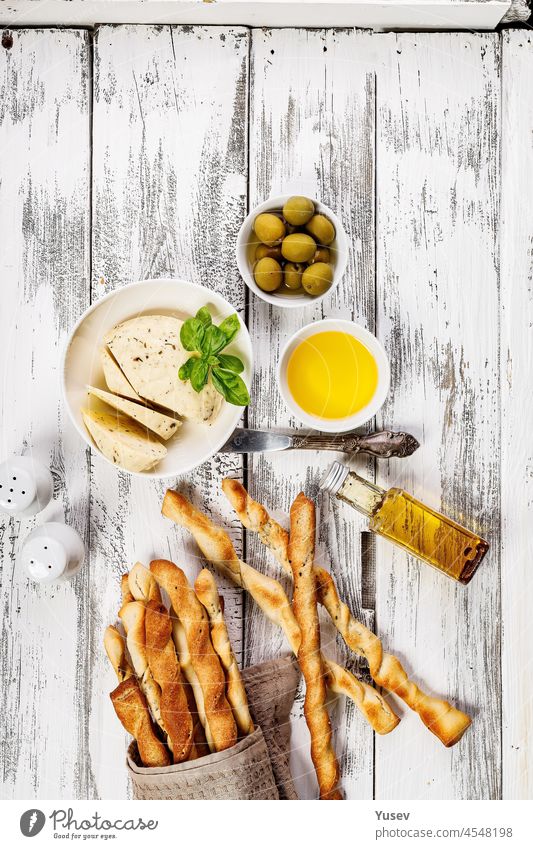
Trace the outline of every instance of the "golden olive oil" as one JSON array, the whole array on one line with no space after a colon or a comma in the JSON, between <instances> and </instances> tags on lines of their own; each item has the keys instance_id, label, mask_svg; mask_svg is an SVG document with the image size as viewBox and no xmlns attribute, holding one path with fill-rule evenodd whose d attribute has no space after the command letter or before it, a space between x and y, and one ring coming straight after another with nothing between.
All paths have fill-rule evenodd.
<instances>
[{"instance_id":1,"label":"golden olive oil","mask_svg":"<svg viewBox=\"0 0 533 849\"><path fill-rule=\"evenodd\" d=\"M308 414L325 419L340 419L350 417L364 408L374 396L378 382L378 370L376 361L366 346L352 335L341 331L324 331L315 334L300 342L291 355L287 367L287 383L292 396L301 409Z\"/></svg>"}]
</instances>

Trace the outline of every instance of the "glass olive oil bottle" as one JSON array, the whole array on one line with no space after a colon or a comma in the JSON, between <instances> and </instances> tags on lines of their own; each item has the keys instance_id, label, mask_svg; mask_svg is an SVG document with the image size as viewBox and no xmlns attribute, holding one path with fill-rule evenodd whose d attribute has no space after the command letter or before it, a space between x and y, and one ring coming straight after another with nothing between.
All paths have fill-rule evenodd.
<instances>
[{"instance_id":1,"label":"glass olive oil bottle","mask_svg":"<svg viewBox=\"0 0 533 849\"><path fill-rule=\"evenodd\" d=\"M321 483L321 489L330 493L368 516L370 530L386 538L460 583L468 584L489 548L489 544L480 537L422 503L403 490L395 487L386 490L366 480L338 462L334 462Z\"/></svg>"}]
</instances>

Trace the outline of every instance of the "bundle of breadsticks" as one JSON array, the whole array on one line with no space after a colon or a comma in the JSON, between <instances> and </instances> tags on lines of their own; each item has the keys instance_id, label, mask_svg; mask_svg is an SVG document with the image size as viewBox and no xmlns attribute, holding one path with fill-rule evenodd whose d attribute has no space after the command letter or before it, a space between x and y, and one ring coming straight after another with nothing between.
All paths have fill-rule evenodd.
<instances>
[{"instance_id":1,"label":"bundle of breadsticks","mask_svg":"<svg viewBox=\"0 0 533 849\"><path fill-rule=\"evenodd\" d=\"M163 502L163 514L191 533L207 560L238 585L247 590L268 617L282 628L293 651L297 657L306 683L304 710L311 737L311 753L322 799L342 799L338 786L339 768L332 744L331 725L326 706L326 689L351 698L376 732L386 735L400 722L391 707L375 689L324 655L321 650L317 602L323 606L350 649L367 660L371 677L375 682L400 698L418 715L426 727L446 746L453 746L472 723L468 716L444 700L426 694L410 679L397 658L385 652L379 638L357 620L340 598L331 575L314 562L315 536L315 507L302 493L297 497L290 510L290 534L273 520L262 505L252 499L240 483L233 480L224 480L223 489L245 527L256 532L294 582L292 606L280 583L254 569L238 557L228 535L178 493L168 489Z\"/></svg>"},{"instance_id":2,"label":"bundle of breadsticks","mask_svg":"<svg viewBox=\"0 0 533 849\"><path fill-rule=\"evenodd\" d=\"M206 568L201 571L192 588L181 568L166 560L151 561L149 570L138 562L122 579L122 605L118 615L124 631L124 637L114 625L107 628L103 644L120 683L110 695L116 713L124 727L135 739L143 767L162 767L197 759L211 752L220 752L234 746L239 738L252 734L254 726L240 672L232 649L223 615L223 608L214 577ZM167 593L171 606L170 612L162 601L161 588Z\"/></svg>"}]
</instances>

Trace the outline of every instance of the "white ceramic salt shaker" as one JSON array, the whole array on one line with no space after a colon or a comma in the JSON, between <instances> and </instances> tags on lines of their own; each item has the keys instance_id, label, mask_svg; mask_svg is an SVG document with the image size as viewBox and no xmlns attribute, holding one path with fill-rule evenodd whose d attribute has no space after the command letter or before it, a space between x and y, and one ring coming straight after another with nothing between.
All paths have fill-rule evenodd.
<instances>
[{"instance_id":1,"label":"white ceramic salt shaker","mask_svg":"<svg viewBox=\"0 0 533 849\"><path fill-rule=\"evenodd\" d=\"M39 461L31 456L16 456L0 464L0 511L9 515L22 518L32 516L42 511L50 502L53 496L53 480L50 470Z\"/></svg>"},{"instance_id":2,"label":"white ceramic salt shaker","mask_svg":"<svg viewBox=\"0 0 533 849\"><path fill-rule=\"evenodd\" d=\"M70 579L80 570L83 561L85 551L82 539L74 528L59 522L48 522L32 530L25 540L19 555L19 562L31 578L38 583L48 583Z\"/></svg>"}]
</instances>

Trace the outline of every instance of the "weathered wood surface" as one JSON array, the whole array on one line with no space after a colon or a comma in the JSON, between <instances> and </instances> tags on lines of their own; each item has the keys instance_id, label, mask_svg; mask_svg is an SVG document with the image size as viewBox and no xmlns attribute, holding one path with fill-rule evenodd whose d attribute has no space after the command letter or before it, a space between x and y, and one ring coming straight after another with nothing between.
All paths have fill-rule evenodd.
<instances>
[{"instance_id":1,"label":"weathered wood surface","mask_svg":"<svg viewBox=\"0 0 533 849\"><path fill-rule=\"evenodd\" d=\"M329 316L352 318L374 329L374 74L371 65L372 35L361 32L286 30L252 32L250 132L250 208L271 196L293 191L319 198L341 216L352 248L347 274L332 298L301 311L276 309L254 297L248 316L251 336L262 341L257 347L254 402L249 412L250 426L264 428L299 427L285 407L278 392L276 374L278 352L288 338L303 324ZM288 512L292 500L301 489L315 497L320 476L337 455L297 453L248 458L248 477L250 492L270 508ZM361 617L371 622L372 614L362 609L362 569L359 532L365 524L336 505L323 504L319 518L319 539L325 555L322 562L333 572L343 595ZM343 785L351 797L372 798L372 733L353 706L340 702L332 716L338 752L343 765ZM245 657L249 663L258 662L282 646L279 634L252 605L246 607L245 634ZM312 798L316 791L300 697L295 709L294 771L306 779L299 790ZM249 561L272 571L273 566L257 539L248 537L246 550ZM326 628L324 646L329 653L335 653L335 636ZM362 459L356 465L372 475L372 467ZM339 657L347 657L339 643Z\"/></svg>"},{"instance_id":2,"label":"weathered wood surface","mask_svg":"<svg viewBox=\"0 0 533 849\"><path fill-rule=\"evenodd\" d=\"M488 534L492 549L469 588L461 588L383 543L377 546L376 581L371 557L361 557L360 531L366 523L344 505L320 502L321 561L333 571L342 593L359 616L374 624L386 647L396 652L419 683L473 712L474 725L460 745L446 752L406 708L394 734L375 739L355 709L339 700L332 712L347 798L530 798L531 628L528 613L531 506L531 230L526 205L531 195L533 118L528 87L533 61L533 41L524 30L500 35L436 34L373 35L354 31L258 30L119 26L99 28L94 44L92 125L88 34L71 31L14 31L12 47L0 49L0 266L3 290L0 312L2 457L30 445L54 470L58 503L53 509L82 531L90 545L89 563L74 583L58 588L35 588L13 565L19 544L32 523L4 522L0 527L2 569L2 797L124 798L128 793L124 764L125 739L107 698L114 681L101 646L103 628L117 616L119 574L136 559L171 555L193 575L200 564L193 544L159 515L164 486L120 475L86 450L68 425L59 401L58 362L65 333L92 298L132 280L168 275L184 277L217 288L242 311L246 300L233 255L236 233L248 206L289 188L319 197L341 215L352 245L349 269L339 290L329 299L296 315L249 299L248 323L257 345L251 426L293 427L275 387L274 365L280 345L298 326L326 315L353 318L375 331L391 355L394 389L377 423L413 430L423 444L411 460L378 465L378 482L399 485ZM253 495L284 515L300 487L315 495L320 475L335 455L292 454L248 458L243 474ZM278 654L284 643L250 602L224 584L233 643L246 664ZM238 547L243 543L241 530L218 487L222 475L243 476L242 462L236 457L209 463L183 483L186 492L230 527ZM294 711L294 766L302 796L316 793L300 696ZM246 537L243 551L251 564L274 575L278 570L253 535ZM355 665L329 628L325 630L326 650ZM92 285L89 262L91 136L92 140ZM361 459L353 465L373 477L374 465ZM503 735L500 663L503 667ZM500 594L500 498L502 590Z\"/></svg>"},{"instance_id":3,"label":"weathered wood surface","mask_svg":"<svg viewBox=\"0 0 533 849\"><path fill-rule=\"evenodd\" d=\"M513 799L533 799L533 694L531 668L533 653L533 622L531 614L533 546L533 449L531 435L533 424L533 395L531 381L533 366L533 106L529 84L533 73L533 36L527 31L508 31L503 35L502 56L503 81L502 150L501 309L501 423L502 595L503 797Z\"/></svg>"},{"instance_id":4,"label":"weathered wood surface","mask_svg":"<svg viewBox=\"0 0 533 849\"><path fill-rule=\"evenodd\" d=\"M248 31L237 28L124 27L100 27L95 40L93 152L93 230L92 297L133 280L162 277L184 278L218 290L241 312L244 306L244 287L235 265L233 253L237 232L245 213L248 46ZM234 457L213 459L184 481L152 483L117 472L101 459L93 456L91 480L91 593L95 646L92 671L91 732L96 786L99 796L115 798L119 787L125 792L124 737L107 695L113 684L113 675L99 645L105 625L115 619L119 603L119 574L137 559L145 563L155 556L172 557L193 579L202 566L193 542L159 514L166 487L176 484L200 506L217 516L222 508L228 514L219 484L223 475L241 476L242 461ZM226 619L237 657L242 653L241 591L221 581L226 607ZM242 533L235 521L235 541L240 549Z\"/></svg>"},{"instance_id":5,"label":"weathered wood surface","mask_svg":"<svg viewBox=\"0 0 533 849\"><path fill-rule=\"evenodd\" d=\"M499 252L500 48L498 35L453 33L422 37L412 34L382 36L377 91L377 333L388 350L392 368L391 392L378 418L379 424L410 430L420 438L421 447L409 461L378 465L378 483L401 486L452 517L478 530L491 542L491 550L470 585L465 589L382 541L377 546L376 616L379 633L424 686L472 713L475 725L450 752L422 728L417 716L407 711L393 738L376 740L376 796L380 798L498 798L501 791L501 749L499 577Z\"/></svg>"},{"instance_id":6,"label":"weathered wood surface","mask_svg":"<svg viewBox=\"0 0 533 849\"><path fill-rule=\"evenodd\" d=\"M13 33L10 48L0 47L0 350L1 376L0 410L1 458L30 451L53 469L56 503L46 512L47 519L66 519L88 540L88 453L69 423L60 400L60 353L70 327L89 303L90 149L89 102L90 47L87 32L32 29ZM1 758L2 797L23 798L83 797L92 791L88 777L89 753L87 727L92 621L89 599L90 574L87 568L71 583L46 587L33 584L16 565L17 552L35 520L7 520L0 518L0 558L2 565L2 601L0 670Z\"/></svg>"}]
</instances>

